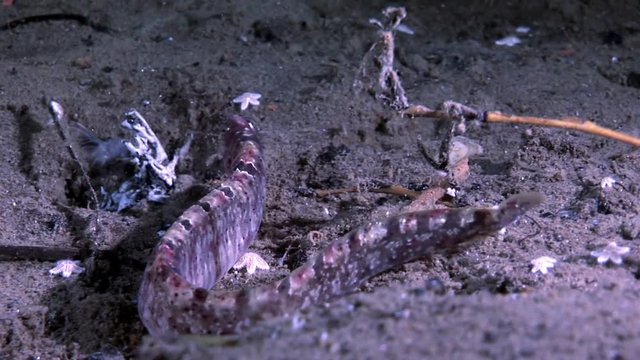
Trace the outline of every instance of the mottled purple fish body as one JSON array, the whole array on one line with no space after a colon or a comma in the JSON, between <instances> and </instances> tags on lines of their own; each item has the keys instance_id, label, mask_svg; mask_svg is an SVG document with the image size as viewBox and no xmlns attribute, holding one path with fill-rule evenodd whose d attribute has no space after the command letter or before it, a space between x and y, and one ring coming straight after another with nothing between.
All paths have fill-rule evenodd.
<instances>
[{"instance_id":1,"label":"mottled purple fish body","mask_svg":"<svg viewBox=\"0 0 640 360\"><path fill-rule=\"evenodd\" d=\"M366 225L331 243L282 280L256 288L233 291L210 290L247 249L256 236L262 215L266 190L264 162L255 129L250 121L234 115L226 135L225 161L227 174L221 185L184 212L167 232L156 249L152 260L145 272L139 296L139 312L144 324L153 336L181 333L200 333L219 334L236 332L258 321L290 314L301 309L354 291L368 278L399 265L492 233L510 224L523 214L543 201L541 194L527 193L513 196L495 209L471 208L430 210L403 214Z\"/></svg>"},{"instance_id":2,"label":"mottled purple fish body","mask_svg":"<svg viewBox=\"0 0 640 360\"><path fill-rule=\"evenodd\" d=\"M227 174L219 186L189 208L175 221L162 238L156 248L152 260L145 270L139 296L139 313L144 324L153 336L169 332L203 332L200 324L206 317L199 305L209 290L233 265L255 239L262 217L266 187L265 167L255 127L250 121L239 116L231 116L225 136L225 151L224 160Z\"/></svg>"}]
</instances>

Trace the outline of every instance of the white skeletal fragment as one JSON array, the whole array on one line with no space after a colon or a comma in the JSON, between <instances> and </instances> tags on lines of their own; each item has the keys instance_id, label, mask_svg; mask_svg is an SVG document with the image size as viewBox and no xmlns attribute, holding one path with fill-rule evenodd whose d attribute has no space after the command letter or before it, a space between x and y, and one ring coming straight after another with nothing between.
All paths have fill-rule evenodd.
<instances>
[{"instance_id":1,"label":"white skeletal fragment","mask_svg":"<svg viewBox=\"0 0 640 360\"><path fill-rule=\"evenodd\" d=\"M495 44L499 46L503 46L512 47L516 45L521 43L521 39L516 36L508 36L501 39L495 41Z\"/></svg>"},{"instance_id":2,"label":"white skeletal fragment","mask_svg":"<svg viewBox=\"0 0 640 360\"><path fill-rule=\"evenodd\" d=\"M185 144L177 150L171 161L155 133L151 128L143 117L134 108L125 114L125 118L121 124L122 127L131 131L133 137L132 141L125 141L125 145L130 152L138 159L139 165L143 167L146 163L152 169L153 173L170 187L174 184L176 177L175 169L181 156L187 153L193 138L189 137Z\"/></svg>"}]
</instances>

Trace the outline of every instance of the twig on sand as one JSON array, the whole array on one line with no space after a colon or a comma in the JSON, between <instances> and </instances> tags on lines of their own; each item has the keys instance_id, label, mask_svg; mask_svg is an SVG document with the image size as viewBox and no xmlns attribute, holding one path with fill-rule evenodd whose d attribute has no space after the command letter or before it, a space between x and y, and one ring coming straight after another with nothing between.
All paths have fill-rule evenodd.
<instances>
[{"instance_id":1,"label":"twig on sand","mask_svg":"<svg viewBox=\"0 0 640 360\"><path fill-rule=\"evenodd\" d=\"M567 129L600 136L640 147L640 138L600 126L589 120L573 118L548 119L539 117L508 115L495 111L481 111L454 101L444 101L436 110L420 104L410 104L406 96L397 71L394 67L394 34L407 14L404 7L387 7L383 12L384 20L371 19L370 22L379 28L378 37L365 56L360 67L359 75L353 86L357 88L363 88L368 86L368 90L373 92L377 98L386 101L390 107L398 111L404 116L434 118L444 120L456 121L455 129L459 133L464 133L466 121L519 124ZM379 73L377 84L373 85L371 81L366 82L368 75L366 71L367 62L373 54L375 60L374 64L378 69Z\"/></svg>"},{"instance_id":2,"label":"twig on sand","mask_svg":"<svg viewBox=\"0 0 640 360\"><path fill-rule=\"evenodd\" d=\"M494 111L483 112L461 104L449 101L441 106L442 110L434 110L422 105L413 105L401 111L402 116L433 118L444 120L456 120L460 121L473 120L489 123L502 123L528 125L559 128L578 131L611 139L640 147L640 138L621 132L613 130L600 126L593 122L588 120L570 117L555 119L526 116L509 115Z\"/></svg>"},{"instance_id":3,"label":"twig on sand","mask_svg":"<svg viewBox=\"0 0 640 360\"><path fill-rule=\"evenodd\" d=\"M381 193L408 197L414 199L420 196L420 192L411 190L398 185L383 186L385 187L373 188L367 189L367 191L375 193ZM360 188L354 187L350 188L324 189L315 190L315 196L322 197L347 193L352 193L361 192Z\"/></svg>"},{"instance_id":4,"label":"twig on sand","mask_svg":"<svg viewBox=\"0 0 640 360\"><path fill-rule=\"evenodd\" d=\"M66 131L68 127L66 122L64 109L59 103L53 100L47 101L47 106L52 118L52 122L56 127L61 138L65 144L69 153L69 154L80 170L83 179L87 185L91 195L91 199L97 208L99 206L98 197L91 183L91 181L83 165L75 151L70 141L70 138Z\"/></svg>"},{"instance_id":5,"label":"twig on sand","mask_svg":"<svg viewBox=\"0 0 640 360\"><path fill-rule=\"evenodd\" d=\"M568 129L604 137L629 144L635 146L640 147L640 138L636 137L600 126L591 121L577 118L569 118L551 119L535 117L508 115L493 111L491 112L486 112L484 116L485 121L489 123L499 123L522 124Z\"/></svg>"}]
</instances>

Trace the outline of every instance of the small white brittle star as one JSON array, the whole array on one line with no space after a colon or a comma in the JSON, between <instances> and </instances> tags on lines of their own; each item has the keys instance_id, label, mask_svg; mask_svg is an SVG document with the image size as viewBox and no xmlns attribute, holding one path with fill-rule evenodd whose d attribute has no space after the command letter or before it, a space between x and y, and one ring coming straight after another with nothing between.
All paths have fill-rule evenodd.
<instances>
[{"instance_id":1,"label":"small white brittle star","mask_svg":"<svg viewBox=\"0 0 640 360\"><path fill-rule=\"evenodd\" d=\"M557 260L551 257L547 256L542 256L530 261L532 267L531 272L534 273L539 272L546 276L550 268L553 268Z\"/></svg>"},{"instance_id":2,"label":"small white brittle star","mask_svg":"<svg viewBox=\"0 0 640 360\"><path fill-rule=\"evenodd\" d=\"M599 264L603 264L609 261L617 265L621 265L623 261L622 256L630 252L630 248L626 246L618 246L615 241L609 243L606 247L602 248L601 250L593 251L589 254L593 257L596 257Z\"/></svg>"},{"instance_id":3,"label":"small white brittle star","mask_svg":"<svg viewBox=\"0 0 640 360\"><path fill-rule=\"evenodd\" d=\"M601 188L604 189L612 188L617 181L613 178L609 176L605 177L601 180L600 185Z\"/></svg>"},{"instance_id":4,"label":"small white brittle star","mask_svg":"<svg viewBox=\"0 0 640 360\"><path fill-rule=\"evenodd\" d=\"M259 99L260 99L262 95L258 93L246 92L233 99L232 102L236 104L240 104L240 110L242 111L246 110L249 106L249 105L258 106L260 105Z\"/></svg>"},{"instance_id":5,"label":"small white brittle star","mask_svg":"<svg viewBox=\"0 0 640 360\"><path fill-rule=\"evenodd\" d=\"M250 252L246 252L248 253L243 254L239 260L233 265L233 269L239 269L246 268L247 274L252 274L256 272L256 269L264 270L268 270L270 268L268 264L261 256L256 253Z\"/></svg>"},{"instance_id":6,"label":"small white brittle star","mask_svg":"<svg viewBox=\"0 0 640 360\"><path fill-rule=\"evenodd\" d=\"M55 267L49 270L49 274L54 275L60 275L65 278L67 278L74 274L78 274L84 272L84 268L80 266L80 261L70 260L66 259L57 261Z\"/></svg>"}]
</instances>

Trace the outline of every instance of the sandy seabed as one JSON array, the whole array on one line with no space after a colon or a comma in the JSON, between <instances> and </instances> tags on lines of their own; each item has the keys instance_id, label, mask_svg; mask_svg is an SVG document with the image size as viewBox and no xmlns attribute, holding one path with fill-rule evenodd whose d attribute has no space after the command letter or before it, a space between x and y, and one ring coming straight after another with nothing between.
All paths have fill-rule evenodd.
<instances>
[{"instance_id":1,"label":"sandy seabed","mask_svg":"<svg viewBox=\"0 0 640 360\"><path fill-rule=\"evenodd\" d=\"M13 6L0 8L0 24L38 14L79 14L91 20L91 25L73 20L35 21L0 31L0 245L79 249L93 242L104 252L91 261L80 255L87 272L67 279L48 275L54 259L0 261L0 358L51 359L81 358L108 359L136 356L243 358L529 358L632 359L640 352L640 152L631 146L601 138L554 129L501 125L470 127L465 136L482 145L484 154L471 159L471 176L461 189L457 205L488 206L518 192L540 191L548 202L508 228L505 235L475 242L455 254L443 254L409 264L371 279L358 293L289 317L258 325L240 336L163 344L144 339L146 332L137 315L136 297L143 269L161 231L221 173L219 157L225 116L237 111L230 100L247 90L262 93L261 105L244 112L257 120L268 163L268 197L262 229L255 247L274 269L255 277L231 273L220 287L254 286L283 276L332 239L365 222L396 212L410 201L397 196L362 192L320 198L308 197L302 189L354 188L373 181L403 185L426 184L437 175L416 146L419 138L435 155L450 126L433 120L403 118L366 92L353 91L352 83L377 31L367 20L379 17L387 2L293 1L115 1L17 1ZM547 117L578 116L630 134L640 135L640 4L630 1L408 1L406 24L416 33L396 35L396 64L411 102L433 106L447 99L484 109ZM192 149L178 170L185 183L166 206L142 204L121 214L89 209L81 197L82 179L42 102L44 97L57 99L72 117L105 138L125 135L119 126L123 113L133 107L143 114L170 151L181 145L189 131L196 132ZM589 253L613 241L630 248L622 265L599 265ZM531 273L530 260L545 255L559 260L549 274ZM494 41L514 33L518 25L531 28L514 47L497 46ZM600 185L604 177L613 177L617 184L604 190Z\"/></svg>"}]
</instances>

